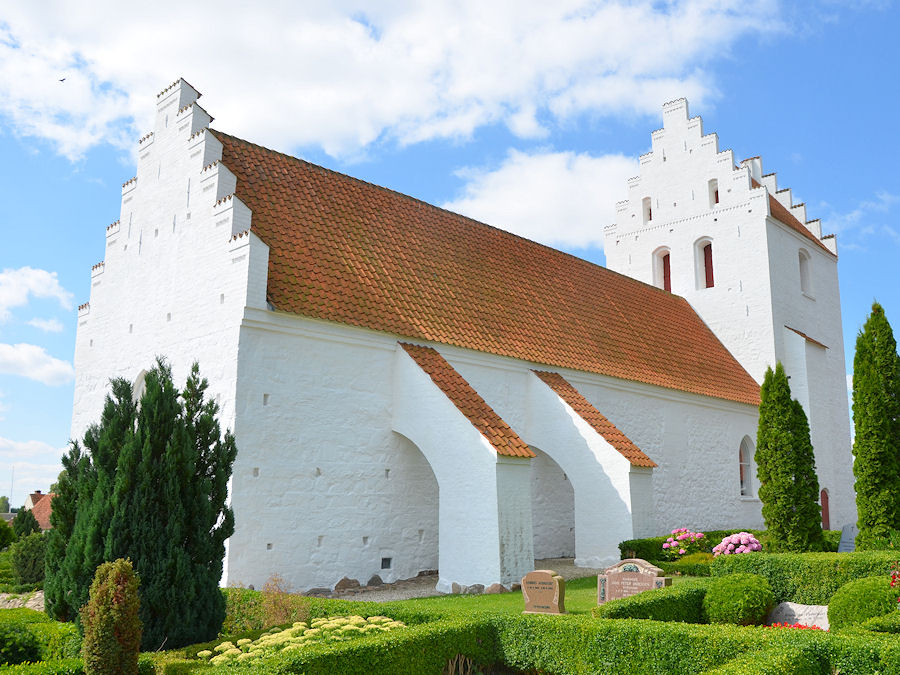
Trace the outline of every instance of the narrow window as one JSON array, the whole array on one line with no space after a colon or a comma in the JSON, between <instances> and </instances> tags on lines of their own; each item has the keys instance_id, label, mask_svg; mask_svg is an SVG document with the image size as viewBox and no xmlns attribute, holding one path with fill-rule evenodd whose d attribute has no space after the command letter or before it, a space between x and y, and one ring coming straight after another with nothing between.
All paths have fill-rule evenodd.
<instances>
[{"instance_id":1,"label":"narrow window","mask_svg":"<svg viewBox=\"0 0 900 675\"><path fill-rule=\"evenodd\" d=\"M752 442L749 437L745 436L740 445L739 450L740 495L748 497L753 496L752 487L752 465L751 458L753 450Z\"/></svg>"},{"instance_id":2,"label":"narrow window","mask_svg":"<svg viewBox=\"0 0 900 675\"><path fill-rule=\"evenodd\" d=\"M800 285L802 293L812 297L812 291L810 279L810 272L809 268L810 264L810 257L807 251L801 249L799 252L799 263Z\"/></svg>"},{"instance_id":3,"label":"narrow window","mask_svg":"<svg viewBox=\"0 0 900 675\"><path fill-rule=\"evenodd\" d=\"M717 179L711 179L708 183L708 189L710 209L714 206L719 203L719 193Z\"/></svg>"},{"instance_id":4,"label":"narrow window","mask_svg":"<svg viewBox=\"0 0 900 675\"><path fill-rule=\"evenodd\" d=\"M650 222L652 219L652 214L651 201L650 197L645 197L642 201L643 222L646 223Z\"/></svg>"},{"instance_id":5,"label":"narrow window","mask_svg":"<svg viewBox=\"0 0 900 675\"><path fill-rule=\"evenodd\" d=\"M664 290L671 292L670 252L668 248L662 247L653 252L652 269L653 285Z\"/></svg>"},{"instance_id":6,"label":"narrow window","mask_svg":"<svg viewBox=\"0 0 900 675\"><path fill-rule=\"evenodd\" d=\"M714 286L712 251L711 243L707 243L703 248L703 260L705 275L705 287L710 288Z\"/></svg>"},{"instance_id":7,"label":"narrow window","mask_svg":"<svg viewBox=\"0 0 900 675\"><path fill-rule=\"evenodd\" d=\"M825 531L830 529L829 499L829 495L827 489L822 489L820 494L821 506L822 527Z\"/></svg>"}]
</instances>

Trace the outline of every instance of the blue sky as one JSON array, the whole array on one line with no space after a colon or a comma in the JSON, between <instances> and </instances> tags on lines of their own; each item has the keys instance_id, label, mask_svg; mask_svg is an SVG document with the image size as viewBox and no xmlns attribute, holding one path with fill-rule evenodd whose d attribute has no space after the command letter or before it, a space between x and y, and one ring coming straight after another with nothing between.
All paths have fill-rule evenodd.
<instances>
[{"instance_id":1,"label":"blue sky","mask_svg":"<svg viewBox=\"0 0 900 675\"><path fill-rule=\"evenodd\" d=\"M826 231L837 233L847 371L851 371L855 336L875 298L900 328L897 260L900 255L900 193L896 35L900 34L900 15L894 2L569 2L376 3L258 3L248 10L243 2L155 3L152 12L101 0L87 13L77 3L12 1L0 8L0 492L8 494L14 469L13 503L20 506L29 490L50 488L70 434L76 306L89 298L90 267L104 256L105 227L119 216L121 183L134 175L136 140L150 129L156 93L181 76L205 95L199 102L216 118L213 127L455 210L603 264L602 233L650 141L650 132L661 125L661 103L682 96L737 159L762 155L764 172L774 172Z\"/></svg>"}]
</instances>

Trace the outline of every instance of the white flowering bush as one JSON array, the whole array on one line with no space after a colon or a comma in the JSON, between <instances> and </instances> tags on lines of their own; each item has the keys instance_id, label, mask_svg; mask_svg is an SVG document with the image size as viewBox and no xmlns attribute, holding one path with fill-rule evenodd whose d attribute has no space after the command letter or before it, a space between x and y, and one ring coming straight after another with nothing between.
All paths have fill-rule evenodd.
<instances>
[{"instance_id":1,"label":"white flowering bush","mask_svg":"<svg viewBox=\"0 0 900 675\"><path fill-rule=\"evenodd\" d=\"M220 665L232 662L242 663L266 658L280 651L291 651L304 648L309 645L328 642L340 642L350 640L363 635L390 631L405 627L405 623L382 616L363 618L362 616L334 617L313 619L309 622L296 622L288 629L273 628L254 641L245 638L237 641L236 645L231 642L223 642L214 648L214 653L206 650L197 654L199 658L206 660L213 665Z\"/></svg>"},{"instance_id":2,"label":"white flowering bush","mask_svg":"<svg viewBox=\"0 0 900 675\"><path fill-rule=\"evenodd\" d=\"M751 534L747 532L740 532L735 534L729 535L723 538L721 542L713 548L713 556L749 553L761 551L762 547L758 540Z\"/></svg>"}]
</instances>

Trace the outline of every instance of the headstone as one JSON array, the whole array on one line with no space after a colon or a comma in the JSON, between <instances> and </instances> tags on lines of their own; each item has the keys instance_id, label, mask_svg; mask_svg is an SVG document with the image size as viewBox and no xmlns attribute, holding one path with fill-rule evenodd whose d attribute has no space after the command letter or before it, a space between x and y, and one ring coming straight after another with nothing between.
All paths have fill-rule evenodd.
<instances>
[{"instance_id":1,"label":"headstone","mask_svg":"<svg viewBox=\"0 0 900 675\"><path fill-rule=\"evenodd\" d=\"M781 602L770 612L766 619L767 626L776 623L792 625L797 623L809 626L816 626L824 630L829 630L829 623L827 615L827 605L810 605L788 602Z\"/></svg>"},{"instance_id":2,"label":"headstone","mask_svg":"<svg viewBox=\"0 0 900 675\"><path fill-rule=\"evenodd\" d=\"M535 570L525 575L521 582L521 588L525 604L524 614L533 613L560 614L565 613L564 599L565 589L565 580L553 570Z\"/></svg>"},{"instance_id":3,"label":"headstone","mask_svg":"<svg viewBox=\"0 0 900 675\"><path fill-rule=\"evenodd\" d=\"M840 541L839 543L838 552L851 552L855 551L855 540L858 533L858 527L856 523L846 525L842 528Z\"/></svg>"},{"instance_id":4,"label":"headstone","mask_svg":"<svg viewBox=\"0 0 900 675\"><path fill-rule=\"evenodd\" d=\"M598 604L602 604L608 601L631 596L646 590L665 587L671 585L673 579L666 577L660 576L664 571L642 559L631 558L622 561L606 569L603 574L598 575Z\"/></svg>"}]
</instances>

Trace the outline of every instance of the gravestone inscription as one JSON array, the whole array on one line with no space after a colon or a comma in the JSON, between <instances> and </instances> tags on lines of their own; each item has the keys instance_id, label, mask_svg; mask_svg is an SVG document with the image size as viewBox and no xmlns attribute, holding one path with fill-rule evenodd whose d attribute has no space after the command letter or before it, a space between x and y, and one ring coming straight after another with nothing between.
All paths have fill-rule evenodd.
<instances>
[{"instance_id":1,"label":"gravestone inscription","mask_svg":"<svg viewBox=\"0 0 900 675\"><path fill-rule=\"evenodd\" d=\"M844 526L841 531L841 536L838 549L838 552L855 552L855 540L858 533L858 528L857 524L853 523Z\"/></svg>"},{"instance_id":2,"label":"gravestone inscription","mask_svg":"<svg viewBox=\"0 0 900 675\"><path fill-rule=\"evenodd\" d=\"M671 578L660 576L663 570L651 564L644 560L631 558L621 561L615 565L607 568L603 574L598 575L598 604L602 604L608 601L631 596L646 590L668 586L673 582Z\"/></svg>"},{"instance_id":3,"label":"gravestone inscription","mask_svg":"<svg viewBox=\"0 0 900 675\"><path fill-rule=\"evenodd\" d=\"M522 578L521 587L525 604L524 614L533 613L560 614L565 613L564 599L565 591L565 580L553 570L536 570L527 574Z\"/></svg>"}]
</instances>

